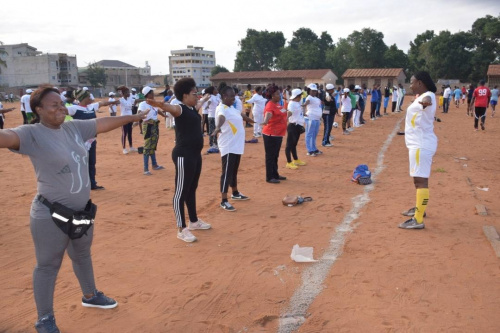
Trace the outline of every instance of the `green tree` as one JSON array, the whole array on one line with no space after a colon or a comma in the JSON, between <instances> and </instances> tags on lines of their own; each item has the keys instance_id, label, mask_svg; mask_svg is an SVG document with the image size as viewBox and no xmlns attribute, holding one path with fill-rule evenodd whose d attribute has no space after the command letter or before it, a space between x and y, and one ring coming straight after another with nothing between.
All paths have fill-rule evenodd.
<instances>
[{"instance_id":1,"label":"green tree","mask_svg":"<svg viewBox=\"0 0 500 333\"><path fill-rule=\"evenodd\" d=\"M282 32L257 31L253 29L248 29L246 37L242 39L238 42L240 49L237 53L235 61L234 71L261 71L276 69L276 61L282 48L285 44L285 38Z\"/></svg>"},{"instance_id":2,"label":"green tree","mask_svg":"<svg viewBox=\"0 0 500 333\"><path fill-rule=\"evenodd\" d=\"M339 82L341 83L344 81L341 77L345 71L349 68L354 68L350 65L354 62L353 57L352 46L346 38L340 38L335 47L330 49L326 51L326 67L332 69L335 74L339 77Z\"/></svg>"},{"instance_id":3,"label":"green tree","mask_svg":"<svg viewBox=\"0 0 500 333\"><path fill-rule=\"evenodd\" d=\"M301 28L293 33L293 37L288 46L282 49L277 63L279 68L284 70L307 69L314 69L325 68L326 64L325 58L326 54L326 51L334 47L332 38L327 32L323 32L319 38L313 31L307 28Z\"/></svg>"},{"instance_id":4,"label":"green tree","mask_svg":"<svg viewBox=\"0 0 500 333\"><path fill-rule=\"evenodd\" d=\"M392 44L386 51L384 55L384 67L389 68L402 68L406 70L408 69L408 57L403 51L398 48L396 44Z\"/></svg>"},{"instance_id":5,"label":"green tree","mask_svg":"<svg viewBox=\"0 0 500 333\"><path fill-rule=\"evenodd\" d=\"M87 68L88 81L89 81L92 87L105 86L107 81L107 76L106 76L104 68L99 66L98 64L94 62L95 63L89 63L88 67Z\"/></svg>"},{"instance_id":6,"label":"green tree","mask_svg":"<svg viewBox=\"0 0 500 333\"><path fill-rule=\"evenodd\" d=\"M211 76L215 76L217 74L221 72L229 72L229 70L223 66L217 65L216 66L212 68L211 72Z\"/></svg>"},{"instance_id":7,"label":"green tree","mask_svg":"<svg viewBox=\"0 0 500 333\"><path fill-rule=\"evenodd\" d=\"M481 79L484 79L488 67L490 63L499 63L500 59L500 16L496 17L488 15L478 19L473 23L471 31L476 46L471 59L472 71L469 77L471 81L476 82Z\"/></svg>"},{"instance_id":8,"label":"green tree","mask_svg":"<svg viewBox=\"0 0 500 333\"><path fill-rule=\"evenodd\" d=\"M409 70L412 73L423 70L428 70L426 62L422 54L426 53L427 45L426 47L427 42L433 39L435 35L433 30L426 30L424 33L417 35L415 40L410 42L410 48L408 52Z\"/></svg>"},{"instance_id":9,"label":"green tree","mask_svg":"<svg viewBox=\"0 0 500 333\"><path fill-rule=\"evenodd\" d=\"M351 64L351 68L384 68L384 57L387 47L383 39L384 37L383 33L369 28L364 28L360 31L355 31L348 36L347 41L352 45L353 61Z\"/></svg>"}]
</instances>

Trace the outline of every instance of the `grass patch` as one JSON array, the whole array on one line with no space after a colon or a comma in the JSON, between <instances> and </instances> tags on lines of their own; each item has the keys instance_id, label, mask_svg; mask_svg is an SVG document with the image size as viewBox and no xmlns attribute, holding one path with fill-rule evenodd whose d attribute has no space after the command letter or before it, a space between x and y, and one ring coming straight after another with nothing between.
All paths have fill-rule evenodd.
<instances>
[{"instance_id":1,"label":"grass patch","mask_svg":"<svg viewBox=\"0 0 500 333\"><path fill-rule=\"evenodd\" d=\"M441 173L445 173L447 171L443 168L438 168L434 171Z\"/></svg>"}]
</instances>

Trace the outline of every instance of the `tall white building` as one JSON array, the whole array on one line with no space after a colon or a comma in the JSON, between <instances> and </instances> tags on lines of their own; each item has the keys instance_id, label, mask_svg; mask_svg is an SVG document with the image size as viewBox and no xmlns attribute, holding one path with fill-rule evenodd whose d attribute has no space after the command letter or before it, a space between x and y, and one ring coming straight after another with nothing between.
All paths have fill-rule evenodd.
<instances>
[{"instance_id":1,"label":"tall white building","mask_svg":"<svg viewBox=\"0 0 500 333\"><path fill-rule=\"evenodd\" d=\"M203 47L193 47L192 45L188 45L186 49L176 50L171 50L171 56L169 56L169 64L171 80L172 80L171 84L175 84L180 79L186 77L190 77L194 79L198 87L207 87L211 85L209 78L210 78L212 68L216 66L215 52L203 50Z\"/></svg>"},{"instance_id":2,"label":"tall white building","mask_svg":"<svg viewBox=\"0 0 500 333\"><path fill-rule=\"evenodd\" d=\"M43 83L47 83L54 86L69 86L78 84L78 72L76 55L69 55L65 53L43 53L26 43L6 45L0 45L0 49L4 51L0 56L7 66L1 68L0 77L0 85L7 87L33 87Z\"/></svg>"}]
</instances>

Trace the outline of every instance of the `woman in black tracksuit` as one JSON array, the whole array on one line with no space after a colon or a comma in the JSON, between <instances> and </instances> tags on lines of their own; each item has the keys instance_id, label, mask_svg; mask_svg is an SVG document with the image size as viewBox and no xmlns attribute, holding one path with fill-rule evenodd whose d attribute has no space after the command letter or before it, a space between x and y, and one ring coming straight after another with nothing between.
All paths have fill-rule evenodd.
<instances>
[{"instance_id":1,"label":"woman in black tracksuit","mask_svg":"<svg viewBox=\"0 0 500 333\"><path fill-rule=\"evenodd\" d=\"M147 100L148 104L160 108L164 111L169 112L175 119L176 144L172 152L172 158L176 168L175 191L173 201L173 207L177 223L178 230L177 237L186 242L193 242L197 239L189 230L203 230L210 229L211 225L203 221L197 217L196 202L196 191L199 179L201 173L202 163L201 151L203 147L203 133L201 127L201 117L198 112L201 106L211 95L207 95L199 101L197 95L196 82L191 78L183 78L176 82L174 89L175 97L182 103L179 105L173 105L165 103L159 101ZM188 226L186 225L184 209L184 204L186 205L190 221Z\"/></svg>"}]
</instances>

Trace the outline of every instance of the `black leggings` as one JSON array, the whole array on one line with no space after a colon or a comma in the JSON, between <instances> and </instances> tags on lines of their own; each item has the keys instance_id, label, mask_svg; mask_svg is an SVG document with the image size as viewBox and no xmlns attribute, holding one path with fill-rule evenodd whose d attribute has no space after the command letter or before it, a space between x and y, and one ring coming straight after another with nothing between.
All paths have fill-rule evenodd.
<instances>
[{"instance_id":1,"label":"black leggings","mask_svg":"<svg viewBox=\"0 0 500 333\"><path fill-rule=\"evenodd\" d=\"M480 118L481 120L481 124L483 125L485 124L486 114L486 107L475 107L474 127L476 130L478 127L478 123Z\"/></svg>"},{"instance_id":2,"label":"black leggings","mask_svg":"<svg viewBox=\"0 0 500 333\"><path fill-rule=\"evenodd\" d=\"M179 151L179 152L174 149L172 152L172 159L174 163L176 171L175 186L175 191L173 199L173 209L176 217L177 227L181 228L186 228L184 205L185 204L187 208L190 221L194 223L198 221L196 206L196 192L202 168L202 158L200 152Z\"/></svg>"},{"instance_id":3,"label":"black leggings","mask_svg":"<svg viewBox=\"0 0 500 333\"><path fill-rule=\"evenodd\" d=\"M292 163L292 157L293 155L293 160L298 160L297 150L296 148L301 134L300 129L302 126L293 123L289 123L287 127L287 138L285 152L286 158L288 163Z\"/></svg>"},{"instance_id":4,"label":"black leggings","mask_svg":"<svg viewBox=\"0 0 500 333\"><path fill-rule=\"evenodd\" d=\"M4 127L4 121L2 116L0 116L0 129L3 129Z\"/></svg>"},{"instance_id":5,"label":"black leggings","mask_svg":"<svg viewBox=\"0 0 500 333\"><path fill-rule=\"evenodd\" d=\"M377 102L371 102L370 119L375 118L375 114L377 105Z\"/></svg>"},{"instance_id":6,"label":"black leggings","mask_svg":"<svg viewBox=\"0 0 500 333\"><path fill-rule=\"evenodd\" d=\"M263 134L265 153L266 177L266 181L273 179L279 179L278 167L278 163L279 153L282 143L283 137L279 136L270 136Z\"/></svg>"},{"instance_id":7,"label":"black leggings","mask_svg":"<svg viewBox=\"0 0 500 333\"><path fill-rule=\"evenodd\" d=\"M23 124L28 124L28 121L27 116L25 111L21 111L23 119Z\"/></svg>"},{"instance_id":8,"label":"black leggings","mask_svg":"<svg viewBox=\"0 0 500 333\"><path fill-rule=\"evenodd\" d=\"M232 188L237 188L237 174L241 159L241 154L236 154L229 153L221 157L222 163L222 172L220 182L220 189L221 193L227 193L229 185Z\"/></svg>"},{"instance_id":9,"label":"black leggings","mask_svg":"<svg viewBox=\"0 0 500 333\"><path fill-rule=\"evenodd\" d=\"M132 129L133 123L131 122L122 126L122 138L121 138L123 149L127 148L126 147L126 142L128 138L129 147L133 147L132 140Z\"/></svg>"},{"instance_id":10,"label":"black leggings","mask_svg":"<svg viewBox=\"0 0 500 333\"><path fill-rule=\"evenodd\" d=\"M203 120L202 131L207 133L207 134L209 133L209 129L208 114L203 114Z\"/></svg>"},{"instance_id":11,"label":"black leggings","mask_svg":"<svg viewBox=\"0 0 500 333\"><path fill-rule=\"evenodd\" d=\"M397 103L397 101L392 101L392 112L395 112L396 107Z\"/></svg>"}]
</instances>

